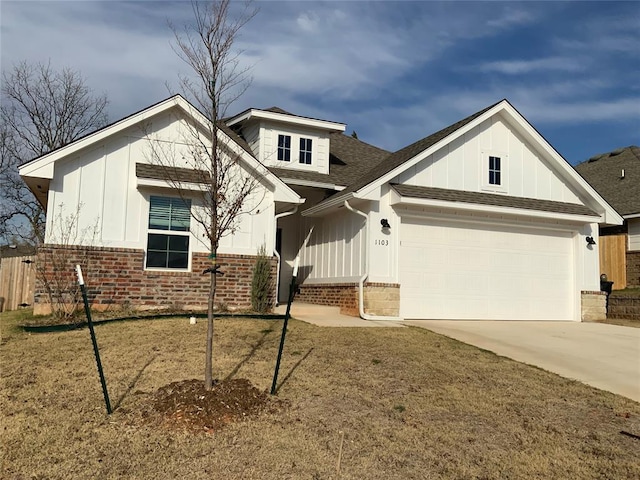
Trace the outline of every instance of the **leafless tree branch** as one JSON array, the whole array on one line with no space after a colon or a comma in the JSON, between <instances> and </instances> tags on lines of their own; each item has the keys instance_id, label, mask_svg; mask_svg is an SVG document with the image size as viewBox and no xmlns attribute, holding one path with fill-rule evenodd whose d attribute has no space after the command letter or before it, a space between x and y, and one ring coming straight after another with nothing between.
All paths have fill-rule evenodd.
<instances>
[{"instance_id":1,"label":"leafless tree branch","mask_svg":"<svg viewBox=\"0 0 640 480\"><path fill-rule=\"evenodd\" d=\"M190 69L194 77L179 76L180 90L206 118L206 126L189 118L182 119L187 131L183 139L188 151L183 153L157 139L150 138L150 156L152 163L161 166L168 181L180 197L193 199L200 208L192 208L192 217L206 232L211 261L205 370L205 389L212 389L213 314L215 305L217 254L221 238L237 231L240 217L255 208L258 181L255 174L235 151L232 140L221 131L220 122L230 104L246 91L251 82L248 69L240 64L241 53L234 45L241 29L258 13L250 2L238 10L239 4L226 0L203 2L192 1L193 22L181 28L169 23L174 36L173 50ZM186 167L192 169L195 177L190 175L187 182L181 172Z\"/></svg>"},{"instance_id":2,"label":"leafless tree branch","mask_svg":"<svg viewBox=\"0 0 640 480\"><path fill-rule=\"evenodd\" d=\"M86 84L80 73L67 67L57 72L49 63L30 64L23 61L2 75L2 102L0 106L0 166L0 183L2 193L0 197L0 238L16 237L33 245L44 240L44 211L22 180L18 177L17 166L61 147L105 125L107 121L106 109L108 102L105 95L95 96Z\"/></svg>"}]
</instances>

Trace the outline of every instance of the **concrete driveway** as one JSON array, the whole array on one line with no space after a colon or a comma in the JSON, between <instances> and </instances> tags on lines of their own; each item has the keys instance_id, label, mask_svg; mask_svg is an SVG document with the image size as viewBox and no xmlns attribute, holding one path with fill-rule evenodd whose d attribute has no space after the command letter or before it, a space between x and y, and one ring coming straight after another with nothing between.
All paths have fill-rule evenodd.
<instances>
[{"instance_id":1,"label":"concrete driveway","mask_svg":"<svg viewBox=\"0 0 640 480\"><path fill-rule=\"evenodd\" d=\"M597 388L621 395L640 402L640 329L606 324L573 322L470 321L409 320L401 323L426 329L528 364L534 365L565 377L577 380Z\"/></svg>"}]
</instances>

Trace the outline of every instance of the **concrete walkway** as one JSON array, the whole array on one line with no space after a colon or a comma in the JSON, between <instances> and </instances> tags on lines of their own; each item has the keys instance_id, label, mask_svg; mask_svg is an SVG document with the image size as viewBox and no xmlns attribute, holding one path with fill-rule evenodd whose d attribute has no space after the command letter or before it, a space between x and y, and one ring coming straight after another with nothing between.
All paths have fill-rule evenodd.
<instances>
[{"instance_id":1,"label":"concrete walkway","mask_svg":"<svg viewBox=\"0 0 640 480\"><path fill-rule=\"evenodd\" d=\"M294 318L312 324L323 327L395 327L405 328L400 322L387 321L374 321L364 320L358 317L354 317L341 314L339 307L327 306L297 302L293 302L290 314ZM280 314L285 314L287 305L285 304L275 308L274 312Z\"/></svg>"},{"instance_id":2,"label":"concrete walkway","mask_svg":"<svg viewBox=\"0 0 640 480\"><path fill-rule=\"evenodd\" d=\"M640 402L640 329L606 324L573 322L469 321L409 320L401 323L426 329L528 364L534 365L565 377L577 380L597 388L621 395Z\"/></svg>"}]
</instances>

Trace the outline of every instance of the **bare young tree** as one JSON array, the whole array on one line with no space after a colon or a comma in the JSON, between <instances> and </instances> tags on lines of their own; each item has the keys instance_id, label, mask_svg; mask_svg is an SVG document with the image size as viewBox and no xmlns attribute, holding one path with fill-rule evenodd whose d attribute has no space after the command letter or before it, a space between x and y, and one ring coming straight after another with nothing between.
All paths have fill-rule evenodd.
<instances>
[{"instance_id":1,"label":"bare young tree","mask_svg":"<svg viewBox=\"0 0 640 480\"><path fill-rule=\"evenodd\" d=\"M44 238L44 210L18 175L17 169L19 165L59 148L105 125L107 121L106 109L108 102L105 95L95 96L79 72L68 67L56 72L48 63L29 64L23 61L2 75L0 115L0 185L1 189L0 208L0 237L18 237L31 244L42 242Z\"/></svg>"},{"instance_id":2,"label":"bare young tree","mask_svg":"<svg viewBox=\"0 0 640 480\"><path fill-rule=\"evenodd\" d=\"M174 51L190 68L193 75L179 77L181 91L199 109L195 116L203 115L204 123L185 118L187 137L183 140L188 147L186 152L178 152L173 146L161 141L151 141L150 155L152 162L162 167L164 175L180 197L194 199L197 206L191 209L192 218L202 227L208 244L210 264L205 273L209 274L209 292L207 306L208 319L205 366L205 390L211 390L213 386L213 346L215 298L219 266L217 256L221 238L236 232L240 217L254 209L260 200L255 172L242 163L241 155L232 139L234 134L224 126L221 120L230 104L246 91L251 81L247 68L242 67L239 60L242 52L233 47L239 32L258 12L248 3L243 6L228 0L206 2L192 2L194 21L181 30L170 24L175 40ZM201 186L194 191L193 184Z\"/></svg>"}]
</instances>

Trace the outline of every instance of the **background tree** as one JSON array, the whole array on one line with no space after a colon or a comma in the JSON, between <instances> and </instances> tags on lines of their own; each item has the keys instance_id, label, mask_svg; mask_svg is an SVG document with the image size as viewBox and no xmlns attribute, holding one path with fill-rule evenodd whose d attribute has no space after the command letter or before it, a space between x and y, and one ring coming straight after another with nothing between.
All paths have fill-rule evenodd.
<instances>
[{"instance_id":1,"label":"background tree","mask_svg":"<svg viewBox=\"0 0 640 480\"><path fill-rule=\"evenodd\" d=\"M205 126L188 118L185 119L187 135L183 142L189 146L188 152L177 152L165 142L151 140L150 160L163 168L165 176L180 197L198 200L191 212L192 217L204 230L210 252L210 267L204 272L209 274L209 283L205 369L205 390L211 390L213 385L213 351L214 317L216 288L217 254L222 237L233 234L238 227L240 217L255 208L258 183L254 173L243 165L231 138L233 134L221 122L230 104L243 94L251 83L248 68L242 67L239 61L242 52L233 47L240 30L258 13L249 2L243 5L225 0L206 2L192 2L193 22L182 29L170 25L175 37L174 51L190 68L192 75L179 77L181 92L191 101L206 118ZM194 191L187 183L193 185L194 179L201 189Z\"/></svg>"},{"instance_id":2,"label":"background tree","mask_svg":"<svg viewBox=\"0 0 640 480\"><path fill-rule=\"evenodd\" d=\"M106 108L108 104L106 95L94 95L79 72L69 68L54 70L49 63L30 64L24 61L2 75L0 118L0 239L18 238L27 243L34 245L44 240L45 214L42 207L18 175L17 166L59 148L86 134L103 127L107 122Z\"/></svg>"}]
</instances>

